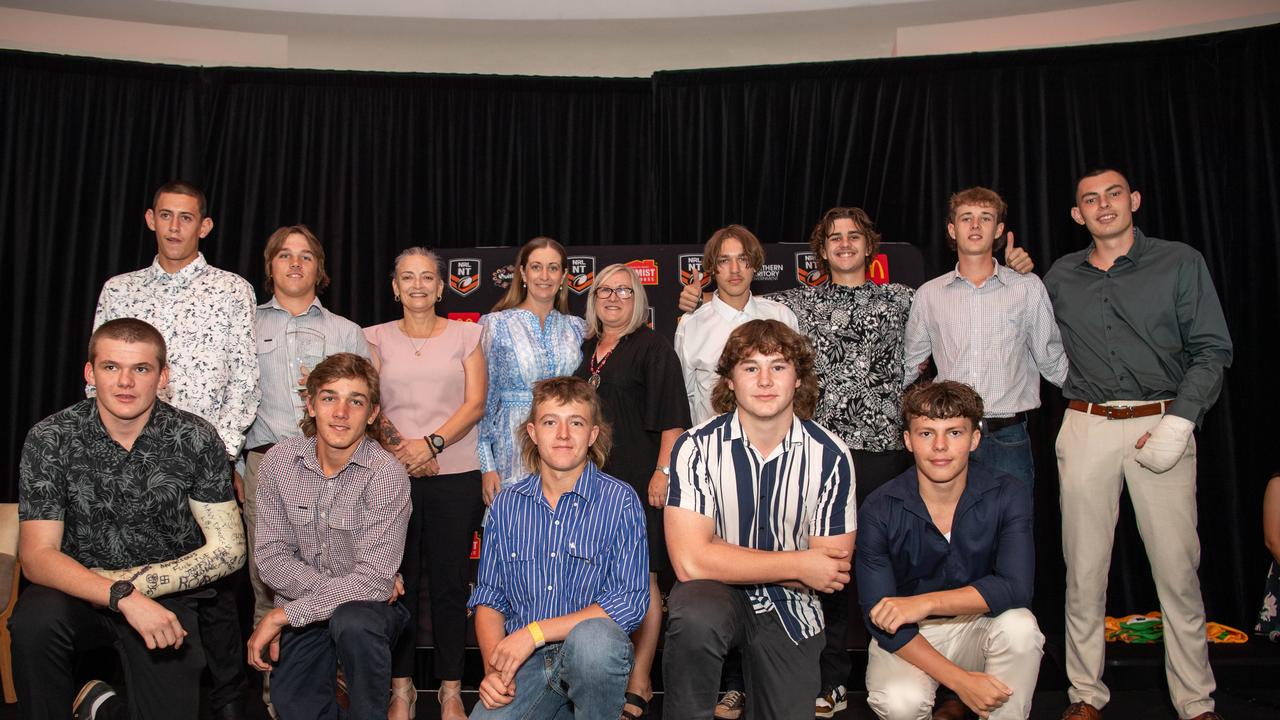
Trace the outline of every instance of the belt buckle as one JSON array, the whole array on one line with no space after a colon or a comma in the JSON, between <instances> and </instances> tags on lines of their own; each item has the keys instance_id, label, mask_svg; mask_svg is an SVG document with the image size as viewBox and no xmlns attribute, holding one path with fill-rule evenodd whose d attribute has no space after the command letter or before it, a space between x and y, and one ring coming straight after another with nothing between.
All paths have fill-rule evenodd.
<instances>
[{"instance_id":1,"label":"belt buckle","mask_svg":"<svg viewBox=\"0 0 1280 720\"><path fill-rule=\"evenodd\" d=\"M1113 406L1107 405L1106 407L1106 417L1109 419L1129 419L1133 417L1133 406Z\"/></svg>"}]
</instances>

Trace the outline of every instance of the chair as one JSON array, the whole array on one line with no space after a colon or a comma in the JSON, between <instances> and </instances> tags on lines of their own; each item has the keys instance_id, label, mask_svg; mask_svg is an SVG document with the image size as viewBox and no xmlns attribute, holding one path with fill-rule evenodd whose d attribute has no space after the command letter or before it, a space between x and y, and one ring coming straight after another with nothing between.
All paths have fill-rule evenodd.
<instances>
[{"instance_id":1,"label":"chair","mask_svg":"<svg viewBox=\"0 0 1280 720\"><path fill-rule=\"evenodd\" d=\"M2 679L4 699L6 703L16 703L11 652L11 640L8 628L8 622L17 600L19 588L20 564L17 557L19 530L18 505L14 503L2 503L0 507L0 675Z\"/></svg>"}]
</instances>

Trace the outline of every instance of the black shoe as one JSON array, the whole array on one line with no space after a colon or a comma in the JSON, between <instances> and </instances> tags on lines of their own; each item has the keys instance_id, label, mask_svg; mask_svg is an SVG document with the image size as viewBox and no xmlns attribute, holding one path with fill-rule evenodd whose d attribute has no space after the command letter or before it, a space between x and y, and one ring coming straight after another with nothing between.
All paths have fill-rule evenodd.
<instances>
[{"instance_id":1,"label":"black shoe","mask_svg":"<svg viewBox=\"0 0 1280 720\"><path fill-rule=\"evenodd\" d=\"M108 684L100 680L91 680L83 686L73 702L72 711L73 720L93 720L95 709L101 709L102 705L110 699L118 697L114 689Z\"/></svg>"}]
</instances>

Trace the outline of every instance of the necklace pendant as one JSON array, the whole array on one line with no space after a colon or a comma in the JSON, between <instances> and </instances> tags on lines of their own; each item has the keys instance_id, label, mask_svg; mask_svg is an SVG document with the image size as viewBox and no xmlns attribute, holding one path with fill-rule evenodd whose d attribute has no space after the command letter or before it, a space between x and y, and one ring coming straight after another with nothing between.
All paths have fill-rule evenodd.
<instances>
[{"instance_id":1,"label":"necklace pendant","mask_svg":"<svg viewBox=\"0 0 1280 720\"><path fill-rule=\"evenodd\" d=\"M420 356L421 354L421 350L415 350L414 354L416 355L414 356Z\"/></svg>"},{"instance_id":2,"label":"necklace pendant","mask_svg":"<svg viewBox=\"0 0 1280 720\"><path fill-rule=\"evenodd\" d=\"M598 388L601 381L601 377L599 373L592 373L588 381L592 388Z\"/></svg>"}]
</instances>

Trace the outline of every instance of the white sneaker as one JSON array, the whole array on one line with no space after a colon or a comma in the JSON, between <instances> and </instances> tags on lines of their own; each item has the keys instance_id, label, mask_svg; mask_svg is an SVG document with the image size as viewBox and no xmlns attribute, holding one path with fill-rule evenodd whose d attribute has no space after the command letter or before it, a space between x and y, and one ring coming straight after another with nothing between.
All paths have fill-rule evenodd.
<instances>
[{"instance_id":1,"label":"white sneaker","mask_svg":"<svg viewBox=\"0 0 1280 720\"><path fill-rule=\"evenodd\" d=\"M735 690L731 690L726 693L715 707L714 712L714 717L718 720L738 720L742 715L745 705L745 693Z\"/></svg>"},{"instance_id":2,"label":"white sneaker","mask_svg":"<svg viewBox=\"0 0 1280 720\"><path fill-rule=\"evenodd\" d=\"M846 709L848 705L846 686L840 685L828 691L815 700L815 718L833 718L836 713Z\"/></svg>"}]
</instances>

